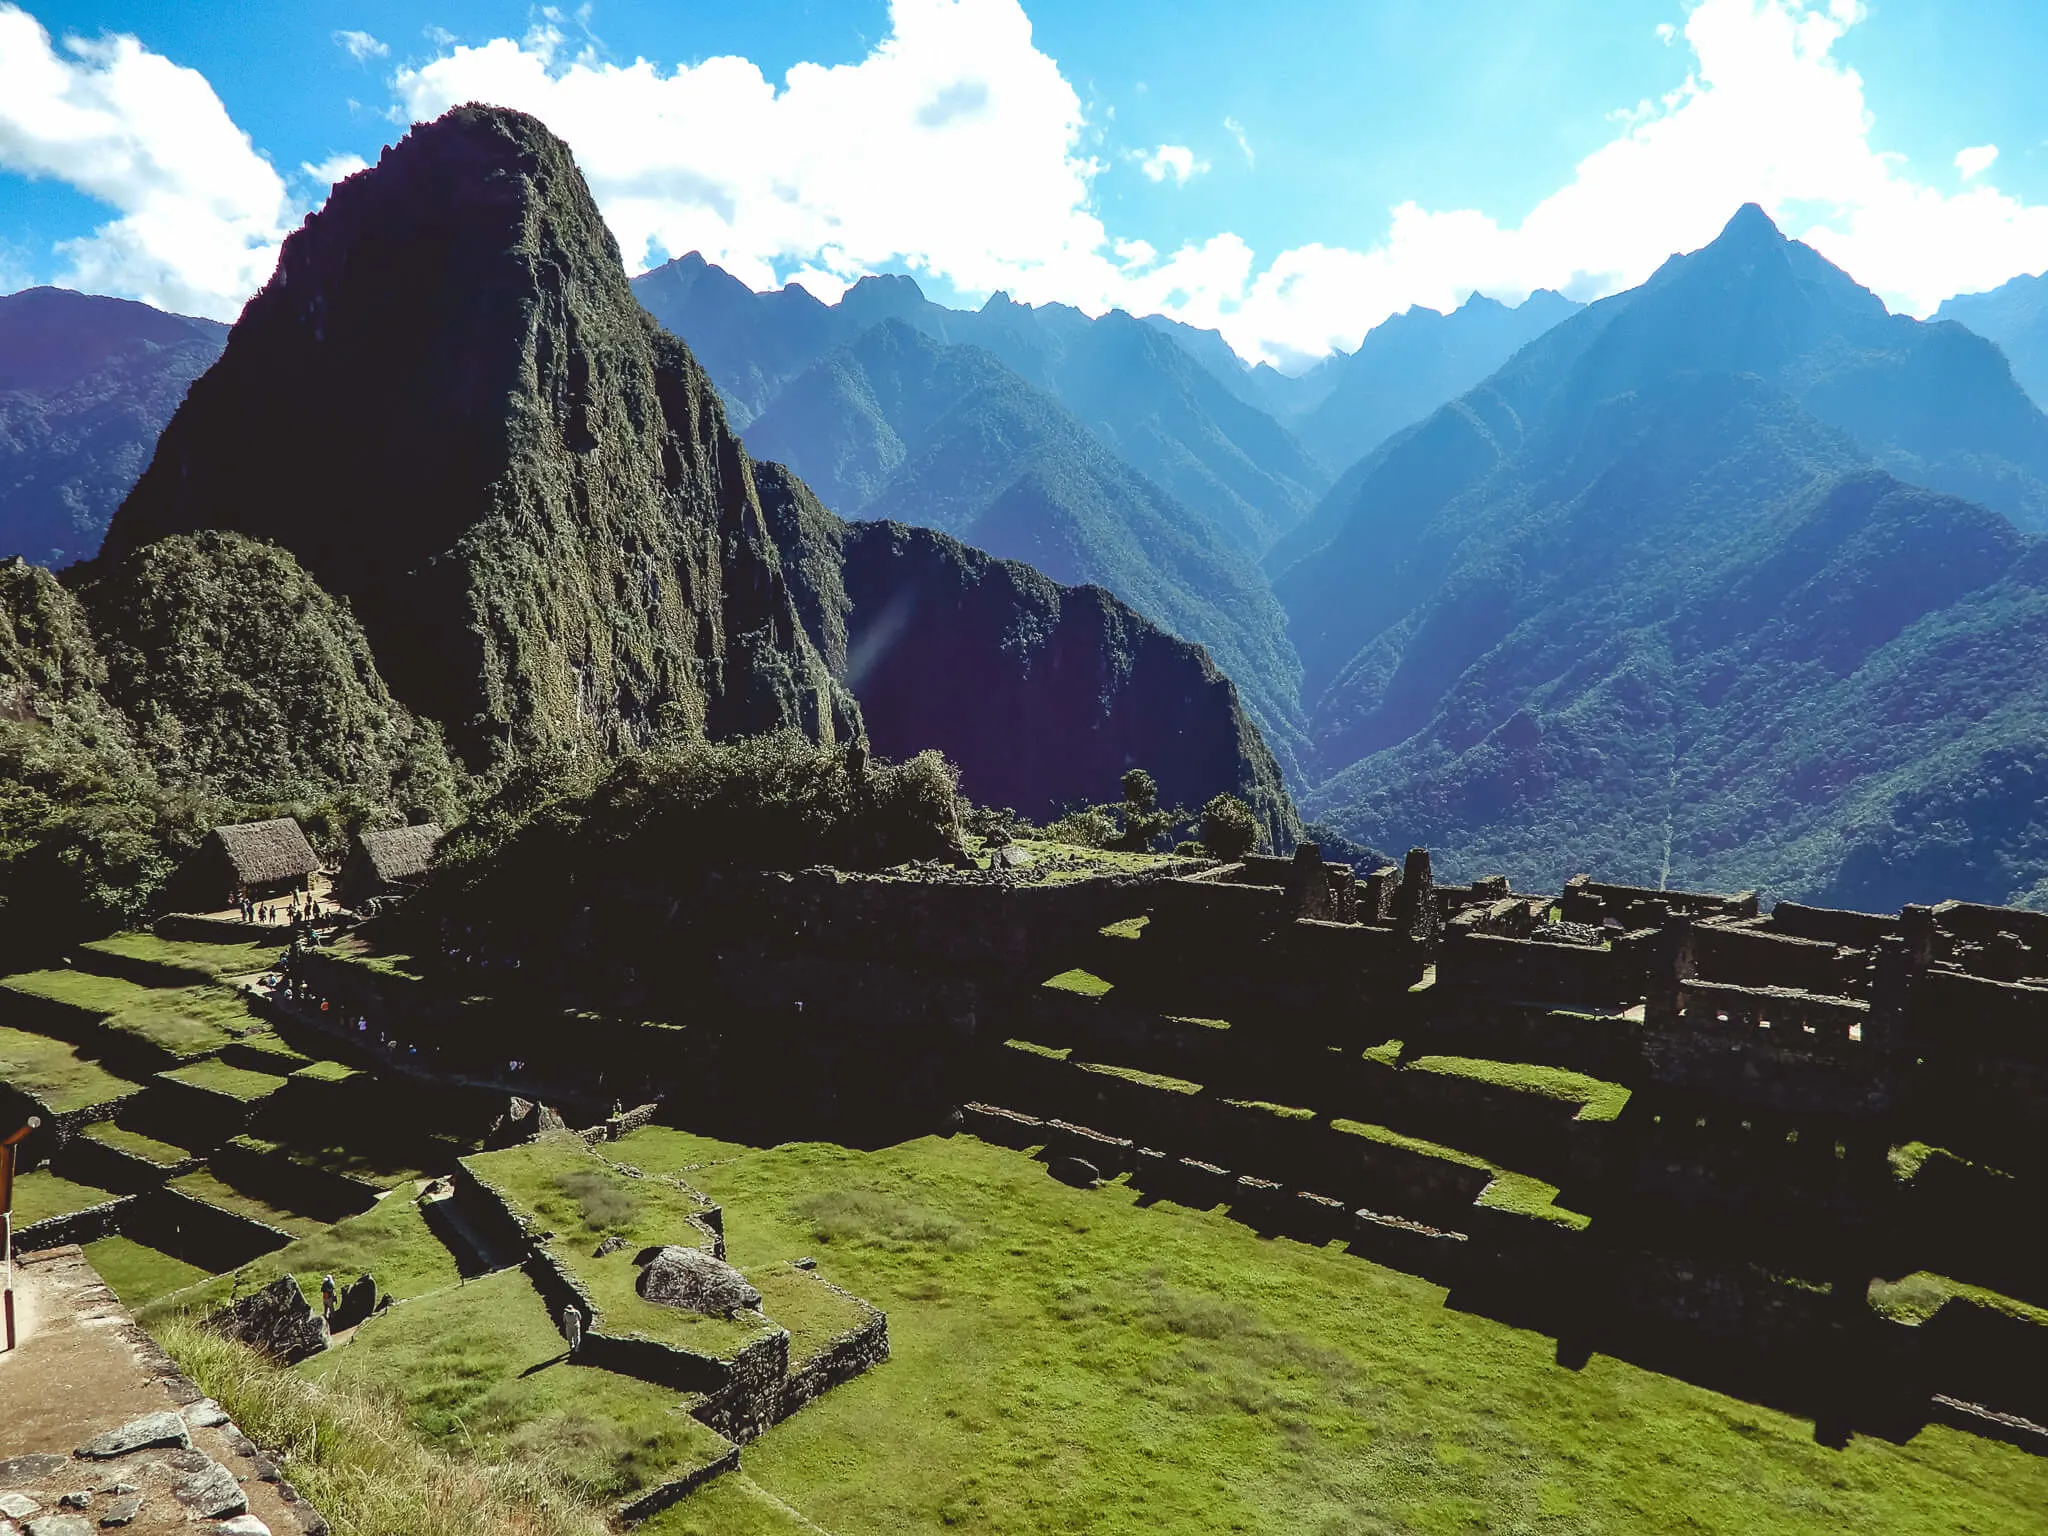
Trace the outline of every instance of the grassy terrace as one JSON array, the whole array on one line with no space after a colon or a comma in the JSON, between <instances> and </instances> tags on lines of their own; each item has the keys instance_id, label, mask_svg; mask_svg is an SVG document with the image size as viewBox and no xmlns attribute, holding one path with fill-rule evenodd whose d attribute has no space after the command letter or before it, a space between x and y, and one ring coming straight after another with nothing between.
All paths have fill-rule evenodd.
<instances>
[{"instance_id":1,"label":"grassy terrace","mask_svg":"<svg viewBox=\"0 0 2048 1536\"><path fill-rule=\"evenodd\" d=\"M197 984L226 978L255 974L271 969L283 952L283 943L218 944L201 941L164 939L148 932L134 932L86 943L79 947L89 955L104 955L119 960L139 961L184 971Z\"/></svg>"},{"instance_id":2,"label":"grassy terrace","mask_svg":"<svg viewBox=\"0 0 2048 1536\"><path fill-rule=\"evenodd\" d=\"M2026 1303L1991 1290L1921 1270L1892 1281L1874 1279L1869 1285L1868 1300L1872 1309L1895 1322L1917 1325L1927 1322L1949 1303L1993 1311L2036 1326L2048 1326L2048 1310Z\"/></svg>"},{"instance_id":3,"label":"grassy terrace","mask_svg":"<svg viewBox=\"0 0 2048 1536\"><path fill-rule=\"evenodd\" d=\"M118 1196L108 1191L65 1179L45 1169L19 1175L15 1180L13 1195L13 1214L17 1228L55 1217L66 1216L115 1200Z\"/></svg>"},{"instance_id":4,"label":"grassy terrace","mask_svg":"<svg viewBox=\"0 0 2048 1536\"><path fill-rule=\"evenodd\" d=\"M232 1066L220 1061L207 1060L159 1073L159 1078L203 1092L246 1103L258 1102L285 1086L285 1077Z\"/></svg>"},{"instance_id":5,"label":"grassy terrace","mask_svg":"<svg viewBox=\"0 0 2048 1536\"><path fill-rule=\"evenodd\" d=\"M1113 984L1084 970L1075 968L1050 978L1043 985L1049 989L1064 991L1091 998L1103 996L1112 990Z\"/></svg>"},{"instance_id":6,"label":"grassy terrace","mask_svg":"<svg viewBox=\"0 0 2048 1536\"><path fill-rule=\"evenodd\" d=\"M0 981L0 989L62 1006L85 1029L102 1028L132 1036L176 1058L193 1058L213 1053L256 1025L238 993L211 985L155 989L116 977L66 969L21 973Z\"/></svg>"},{"instance_id":7,"label":"grassy terrace","mask_svg":"<svg viewBox=\"0 0 2048 1536\"><path fill-rule=\"evenodd\" d=\"M1343 1253L1255 1235L1230 1220L1161 1203L1144 1209L1123 1184L1082 1192L1057 1183L1027 1157L963 1138L915 1140L874 1154L807 1144L753 1152L692 1139L671 1152L724 1208L733 1259L753 1267L813 1252L824 1276L889 1312L892 1361L832 1392L746 1449L746 1484L717 1482L649 1528L665 1535L765 1536L795 1529L790 1510L841 1536L968 1529L1022 1533L1527 1531L1568 1536L1678 1530L1711 1536L2037 1532L2048 1500L2048 1463L2002 1444L1931 1426L1903 1447L1861 1437L1839 1452L1814 1443L1812 1424L1599 1356L1577 1372L1557 1365L1553 1340L1446 1307L1442 1289Z\"/></svg>"},{"instance_id":8,"label":"grassy terrace","mask_svg":"<svg viewBox=\"0 0 2048 1536\"><path fill-rule=\"evenodd\" d=\"M310 1141L272 1141L245 1134L231 1139L230 1145L250 1152L282 1158L301 1167L349 1177L384 1191L423 1177L429 1170L418 1165L423 1158L436 1161L435 1173L451 1172L456 1160L451 1147L443 1157L432 1159L433 1145L418 1145L393 1136L371 1138L380 1144L371 1147L316 1144Z\"/></svg>"},{"instance_id":9,"label":"grassy terrace","mask_svg":"<svg viewBox=\"0 0 2048 1536\"><path fill-rule=\"evenodd\" d=\"M76 1048L61 1040L0 1026L0 1081L30 1097L52 1114L66 1114L96 1105L113 1104L140 1091L139 1085L109 1073L96 1062L80 1056Z\"/></svg>"},{"instance_id":10,"label":"grassy terrace","mask_svg":"<svg viewBox=\"0 0 2048 1536\"><path fill-rule=\"evenodd\" d=\"M331 1060L315 1060L290 1072L290 1076L311 1081L341 1084L364 1074L359 1069Z\"/></svg>"},{"instance_id":11,"label":"grassy terrace","mask_svg":"<svg viewBox=\"0 0 2048 1536\"><path fill-rule=\"evenodd\" d=\"M1069 844L1020 838L1013 845L1031 856L1032 863L1011 869L1012 878L1019 884L1050 884L1098 876L1162 871L1191 872L1204 866L1210 861L1163 855L1090 848ZM982 869L990 866L990 854L984 850L973 857Z\"/></svg>"},{"instance_id":12,"label":"grassy terrace","mask_svg":"<svg viewBox=\"0 0 2048 1536\"><path fill-rule=\"evenodd\" d=\"M174 1167L191 1159L194 1155L188 1150L119 1126L109 1120L85 1126L80 1134L86 1138L120 1152L160 1167Z\"/></svg>"},{"instance_id":13,"label":"grassy terrace","mask_svg":"<svg viewBox=\"0 0 2048 1536\"><path fill-rule=\"evenodd\" d=\"M96 1271L129 1309L136 1310L161 1296L208 1279L206 1270L123 1236L115 1235L85 1245L84 1252Z\"/></svg>"},{"instance_id":14,"label":"grassy terrace","mask_svg":"<svg viewBox=\"0 0 2048 1536\"><path fill-rule=\"evenodd\" d=\"M149 1322L173 1312L205 1312L240 1294L247 1294L288 1273L295 1276L309 1301L317 1302L321 1277L331 1272L343 1286L365 1273L375 1278L380 1294L405 1300L457 1285L461 1278L454 1257L427 1224L424 1213L408 1189L391 1194L369 1210L313 1232L219 1277L196 1276L183 1287L172 1287L147 1299L156 1304L144 1320Z\"/></svg>"},{"instance_id":15,"label":"grassy terrace","mask_svg":"<svg viewBox=\"0 0 2048 1536\"><path fill-rule=\"evenodd\" d=\"M225 1183L207 1168L169 1180L167 1187L203 1203L247 1218L295 1237L305 1237L322 1229L326 1224L317 1219L277 1205Z\"/></svg>"},{"instance_id":16,"label":"grassy terrace","mask_svg":"<svg viewBox=\"0 0 2048 1536\"><path fill-rule=\"evenodd\" d=\"M675 1392L604 1371L572 1364L539 1296L521 1272L513 1268L400 1303L362 1326L347 1346L316 1357L299 1368L308 1377L369 1386L403 1400L411 1427L435 1447L486 1461L544 1459L553 1463L585 1498L614 1503L724 1454L730 1444L689 1416Z\"/></svg>"},{"instance_id":17,"label":"grassy terrace","mask_svg":"<svg viewBox=\"0 0 2048 1536\"><path fill-rule=\"evenodd\" d=\"M708 1317L646 1302L634 1289L639 1271L632 1260L641 1247L657 1245L709 1246L710 1236L688 1220L705 1208L697 1196L685 1186L660 1177L635 1178L625 1174L571 1135L555 1134L524 1145L462 1159L465 1167L499 1193L532 1231L548 1233L547 1250L589 1291L605 1332L620 1335L637 1334L699 1354L721 1358L743 1347L769 1326L758 1313L742 1313L731 1319ZM602 1258L594 1257L594 1248L608 1235L624 1238L627 1246Z\"/></svg>"},{"instance_id":18,"label":"grassy terrace","mask_svg":"<svg viewBox=\"0 0 2048 1536\"><path fill-rule=\"evenodd\" d=\"M232 1054L237 1061L262 1064L250 1069L288 1074L312 1064L313 1059L292 1047L274 1033L266 1030L246 1037L237 1042Z\"/></svg>"},{"instance_id":19,"label":"grassy terrace","mask_svg":"<svg viewBox=\"0 0 2048 1536\"><path fill-rule=\"evenodd\" d=\"M1401 1070L1420 1071L1464 1078L1518 1091L1582 1105L1578 1119L1608 1121L1617 1119L1631 1095L1628 1088L1565 1069L1539 1065L1454 1056L1432 1055L1410 1060Z\"/></svg>"}]
</instances>

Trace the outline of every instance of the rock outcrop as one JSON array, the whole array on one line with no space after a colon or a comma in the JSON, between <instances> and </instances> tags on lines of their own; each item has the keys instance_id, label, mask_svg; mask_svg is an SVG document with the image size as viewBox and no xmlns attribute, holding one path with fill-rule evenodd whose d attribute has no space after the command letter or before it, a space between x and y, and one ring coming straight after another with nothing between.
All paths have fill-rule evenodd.
<instances>
[{"instance_id":1,"label":"rock outcrop","mask_svg":"<svg viewBox=\"0 0 2048 1536\"><path fill-rule=\"evenodd\" d=\"M651 1303L708 1315L729 1316L738 1311L760 1306L761 1294L738 1270L702 1249L671 1245L658 1248L646 1260L636 1281L636 1293Z\"/></svg>"},{"instance_id":2,"label":"rock outcrop","mask_svg":"<svg viewBox=\"0 0 2048 1536\"><path fill-rule=\"evenodd\" d=\"M253 1347L283 1364L294 1364L326 1349L329 1341L327 1323L311 1308L293 1277L287 1274L261 1290L243 1298L207 1319L209 1329Z\"/></svg>"},{"instance_id":3,"label":"rock outcrop","mask_svg":"<svg viewBox=\"0 0 2048 1536\"><path fill-rule=\"evenodd\" d=\"M499 744L628 746L666 725L720 736L794 725L826 741L858 732L857 711L823 667L796 620L744 455L711 385L684 345L660 330L634 302L617 249L566 146L536 120L509 110L465 106L412 131L371 169L349 178L285 245L276 274L244 311L219 362L195 384L107 535L107 561L171 534L218 527L284 545L325 589L350 601L399 700L443 725L471 762L485 761Z\"/></svg>"}]
</instances>

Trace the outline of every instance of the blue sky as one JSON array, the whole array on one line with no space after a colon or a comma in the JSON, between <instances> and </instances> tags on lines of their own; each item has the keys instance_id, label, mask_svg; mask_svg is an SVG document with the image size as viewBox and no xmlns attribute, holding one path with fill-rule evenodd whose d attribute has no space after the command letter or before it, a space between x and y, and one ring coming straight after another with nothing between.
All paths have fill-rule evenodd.
<instances>
[{"instance_id":1,"label":"blue sky","mask_svg":"<svg viewBox=\"0 0 2048 1536\"><path fill-rule=\"evenodd\" d=\"M1397 0L1252 6L1207 0L894 0L601 1L577 13L506 4L335 0L279 5L0 0L0 287L55 280L227 316L274 261L275 240L324 195L327 177L374 157L411 119L476 95L537 111L571 142L635 268L698 245L757 285L797 277L827 295L863 270L911 269L936 296L973 302L998 286L1026 299L1163 310L1222 328L1243 353L1293 362L1344 344L1395 308L1560 285L1586 297L1640 280L1663 255L1707 239L1739 202L1753 197L1904 310L2048 266L2048 7L2009 0Z\"/></svg>"}]
</instances>

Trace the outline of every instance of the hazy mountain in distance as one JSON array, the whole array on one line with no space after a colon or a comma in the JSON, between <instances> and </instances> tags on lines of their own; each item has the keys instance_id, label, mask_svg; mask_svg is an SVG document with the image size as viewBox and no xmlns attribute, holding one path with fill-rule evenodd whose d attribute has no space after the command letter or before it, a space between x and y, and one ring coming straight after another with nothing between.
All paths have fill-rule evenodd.
<instances>
[{"instance_id":1,"label":"hazy mountain in distance","mask_svg":"<svg viewBox=\"0 0 2048 1536\"><path fill-rule=\"evenodd\" d=\"M2008 359L2015 378L2037 404L2048 404L2048 274L2021 275L1988 292L1951 297L1938 308L1933 318L1938 321L1954 321L1998 345Z\"/></svg>"},{"instance_id":2,"label":"hazy mountain in distance","mask_svg":"<svg viewBox=\"0 0 2048 1536\"><path fill-rule=\"evenodd\" d=\"M1303 809L1363 843L1441 847L1454 873L1502 872L1539 885L1590 865L1647 883L1759 884L1781 893L1881 909L1915 887L1992 900L2048 891L2048 840L2027 789L2048 777L2048 554L2015 520L2035 518L2042 419L2012 382L1996 349L1961 329L1887 315L1875 298L1749 206L1713 243L1551 329L1485 383L1384 444L1340 485L1341 531L1277 582L1306 671L1305 700L1320 779ZM1875 467L1897 463L2006 490L2013 516L1899 482Z\"/></svg>"},{"instance_id":3,"label":"hazy mountain in distance","mask_svg":"<svg viewBox=\"0 0 2048 1536\"><path fill-rule=\"evenodd\" d=\"M45 566L59 567L95 555L114 512L146 465L157 440L190 385L221 353L229 328L214 321L169 314L140 303L52 288L33 288L0 297L0 556L17 553Z\"/></svg>"},{"instance_id":4,"label":"hazy mountain in distance","mask_svg":"<svg viewBox=\"0 0 2048 1536\"><path fill-rule=\"evenodd\" d=\"M824 305L798 286L759 295L694 253L635 278L635 293L661 324L688 341L712 374L743 432L791 380L829 351L885 320L900 320L940 343L979 345L1025 379L1052 394L1121 459L1205 516L1253 557L1307 515L1329 483L1329 473L1284 427L1157 329L1117 311L1095 320L1066 305L1020 306L999 293L978 311L953 310L927 301L912 279L898 275L862 278L833 305Z\"/></svg>"}]
</instances>

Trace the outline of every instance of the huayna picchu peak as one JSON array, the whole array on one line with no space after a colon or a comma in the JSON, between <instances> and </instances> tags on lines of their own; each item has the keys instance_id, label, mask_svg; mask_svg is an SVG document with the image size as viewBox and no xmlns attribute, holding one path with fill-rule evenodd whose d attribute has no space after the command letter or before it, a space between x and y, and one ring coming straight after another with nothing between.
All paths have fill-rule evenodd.
<instances>
[{"instance_id":1,"label":"huayna picchu peak","mask_svg":"<svg viewBox=\"0 0 2048 1536\"><path fill-rule=\"evenodd\" d=\"M447 726L453 741L475 762L495 743L629 745L668 725L723 734L792 725L823 741L857 733L854 708L825 672L795 618L741 448L688 348L652 325L631 297L616 245L566 147L530 116L468 106L412 131L371 169L349 178L286 244L276 275L247 306L219 363L195 385L110 530L102 560L117 561L153 537L221 527L286 546L324 587L352 603L398 697Z\"/></svg>"}]
</instances>

